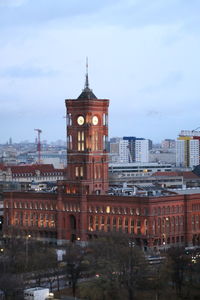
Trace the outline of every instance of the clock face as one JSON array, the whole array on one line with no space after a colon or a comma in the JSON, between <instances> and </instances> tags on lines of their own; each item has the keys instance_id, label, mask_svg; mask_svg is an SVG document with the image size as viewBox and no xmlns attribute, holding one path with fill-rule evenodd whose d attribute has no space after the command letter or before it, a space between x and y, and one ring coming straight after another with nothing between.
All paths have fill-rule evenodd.
<instances>
[{"instance_id":1,"label":"clock face","mask_svg":"<svg viewBox=\"0 0 200 300\"><path fill-rule=\"evenodd\" d=\"M77 119L78 126L79 125L83 125L84 123L84 117L83 116L79 116Z\"/></svg>"},{"instance_id":2,"label":"clock face","mask_svg":"<svg viewBox=\"0 0 200 300\"><path fill-rule=\"evenodd\" d=\"M93 125L97 125L98 123L98 117L97 116L93 116L92 121Z\"/></svg>"}]
</instances>

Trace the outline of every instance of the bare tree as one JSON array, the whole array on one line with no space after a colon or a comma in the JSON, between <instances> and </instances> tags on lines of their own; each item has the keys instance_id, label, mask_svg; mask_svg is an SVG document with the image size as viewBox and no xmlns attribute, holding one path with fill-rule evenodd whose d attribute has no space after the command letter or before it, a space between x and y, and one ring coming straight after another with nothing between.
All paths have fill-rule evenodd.
<instances>
[{"instance_id":1,"label":"bare tree","mask_svg":"<svg viewBox=\"0 0 200 300\"><path fill-rule=\"evenodd\" d=\"M88 266L88 262L86 258L87 249L78 245L74 243L71 243L67 245L66 250L66 255L64 256L64 260L66 264L65 268L66 272L66 277L68 281L72 287L73 296L75 297L76 296L76 292L78 281L82 276L83 273L87 270Z\"/></svg>"}]
</instances>

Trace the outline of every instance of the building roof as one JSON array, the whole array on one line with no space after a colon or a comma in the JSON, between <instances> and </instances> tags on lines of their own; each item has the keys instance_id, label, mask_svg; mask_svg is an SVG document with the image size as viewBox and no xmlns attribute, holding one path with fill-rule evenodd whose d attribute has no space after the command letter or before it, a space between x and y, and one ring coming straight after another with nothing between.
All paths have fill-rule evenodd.
<instances>
[{"instance_id":1,"label":"building roof","mask_svg":"<svg viewBox=\"0 0 200 300\"><path fill-rule=\"evenodd\" d=\"M194 168L193 173L196 174L198 176L200 176L200 165L198 165Z\"/></svg>"},{"instance_id":2,"label":"building roof","mask_svg":"<svg viewBox=\"0 0 200 300\"><path fill-rule=\"evenodd\" d=\"M84 89L77 99L89 100L96 99L98 98L94 95L94 94L92 90L88 88L84 88Z\"/></svg>"},{"instance_id":3,"label":"building roof","mask_svg":"<svg viewBox=\"0 0 200 300\"><path fill-rule=\"evenodd\" d=\"M154 177L163 177L161 176L166 177L176 177L181 176L185 179L199 179L199 176L198 176L191 171L181 171L183 172L178 171L174 172L176 171L172 172L156 172L151 175Z\"/></svg>"},{"instance_id":4,"label":"building roof","mask_svg":"<svg viewBox=\"0 0 200 300\"><path fill-rule=\"evenodd\" d=\"M15 176L17 174L24 174L35 175L36 171L38 171L42 174L58 173L62 173L65 171L62 169L55 169L53 165L54 164L35 164L33 165L29 165L11 166L0 166L0 170L5 171L6 171L9 169L11 170L12 174L13 175Z\"/></svg>"},{"instance_id":5,"label":"building roof","mask_svg":"<svg viewBox=\"0 0 200 300\"><path fill-rule=\"evenodd\" d=\"M168 171L170 172L166 172L162 171L164 172L159 171L157 172L156 172L151 175L153 177L157 177L155 176L159 177L163 177L161 176L165 177L168 176L169 177L173 177L182 176L177 173L179 172Z\"/></svg>"}]
</instances>

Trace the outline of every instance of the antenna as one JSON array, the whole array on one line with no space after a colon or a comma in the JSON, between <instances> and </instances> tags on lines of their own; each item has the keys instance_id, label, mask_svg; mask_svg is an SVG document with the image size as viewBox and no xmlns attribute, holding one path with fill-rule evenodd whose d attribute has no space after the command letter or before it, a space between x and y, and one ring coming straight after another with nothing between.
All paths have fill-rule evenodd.
<instances>
[{"instance_id":1,"label":"antenna","mask_svg":"<svg viewBox=\"0 0 200 300\"><path fill-rule=\"evenodd\" d=\"M86 57L86 75L85 88L88 88L89 90L89 85L88 72L88 57Z\"/></svg>"}]
</instances>

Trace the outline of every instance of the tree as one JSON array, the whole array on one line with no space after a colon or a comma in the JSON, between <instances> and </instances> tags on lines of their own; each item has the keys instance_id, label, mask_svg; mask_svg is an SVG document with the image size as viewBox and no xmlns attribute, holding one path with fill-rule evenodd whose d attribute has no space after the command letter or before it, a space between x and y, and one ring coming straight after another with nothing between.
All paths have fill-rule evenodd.
<instances>
[{"instance_id":1,"label":"tree","mask_svg":"<svg viewBox=\"0 0 200 300\"><path fill-rule=\"evenodd\" d=\"M5 298L6 300L10 298L8 297L11 297L11 299L22 299L22 293L24 285L23 281L23 277L15 274L9 273L4 273L0 275L0 291L1 289L4 293Z\"/></svg>"},{"instance_id":2,"label":"tree","mask_svg":"<svg viewBox=\"0 0 200 300\"><path fill-rule=\"evenodd\" d=\"M172 262L170 263L171 269L171 276L172 282L174 285L175 286L177 295L181 296L182 288L183 284L186 277L186 275L190 261L190 259L186 254L185 256L184 252L182 248L170 248L167 253L170 261Z\"/></svg>"},{"instance_id":3,"label":"tree","mask_svg":"<svg viewBox=\"0 0 200 300\"><path fill-rule=\"evenodd\" d=\"M66 273L66 277L72 287L73 296L75 297L76 296L76 292L78 281L82 276L82 274L86 271L87 271L88 266L88 262L86 257L87 251L86 247L81 247L81 246L74 243L71 243L67 245L66 250L66 254L64 257L64 261L66 264L65 269Z\"/></svg>"},{"instance_id":4,"label":"tree","mask_svg":"<svg viewBox=\"0 0 200 300\"><path fill-rule=\"evenodd\" d=\"M136 298L135 294L137 289L145 281L145 267L146 263L142 251L137 247L135 245L134 241L128 236L118 233L114 234L110 233L98 237L98 238L89 244L90 252L88 259L94 271L91 275L95 275L99 277L93 281L93 286L96 286L101 291L102 299L106 300L115 299L127 299L132 300Z\"/></svg>"}]
</instances>

